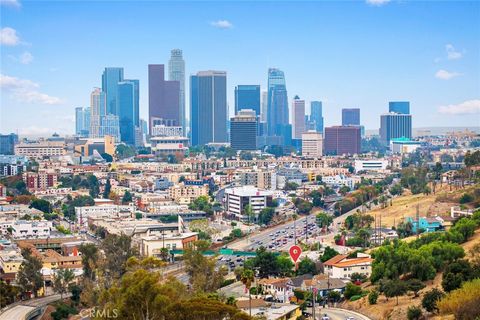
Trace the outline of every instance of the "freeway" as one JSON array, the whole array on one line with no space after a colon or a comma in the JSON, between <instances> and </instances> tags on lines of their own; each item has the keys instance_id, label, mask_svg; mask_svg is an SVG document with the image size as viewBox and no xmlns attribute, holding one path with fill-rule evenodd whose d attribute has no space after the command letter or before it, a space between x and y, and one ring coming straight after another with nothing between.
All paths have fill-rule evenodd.
<instances>
[{"instance_id":1,"label":"freeway","mask_svg":"<svg viewBox=\"0 0 480 320\"><path fill-rule=\"evenodd\" d=\"M58 294L49 296L22 301L15 303L0 311L0 320L25 319L29 312L34 310L39 307L43 307L55 301L60 300L61 296ZM69 293L63 296L65 298L69 297Z\"/></svg>"}]
</instances>

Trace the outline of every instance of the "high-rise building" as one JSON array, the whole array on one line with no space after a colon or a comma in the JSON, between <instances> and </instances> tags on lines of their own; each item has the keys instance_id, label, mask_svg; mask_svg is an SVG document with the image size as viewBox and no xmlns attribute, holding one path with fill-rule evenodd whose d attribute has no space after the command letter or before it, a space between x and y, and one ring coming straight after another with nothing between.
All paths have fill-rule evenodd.
<instances>
[{"instance_id":1,"label":"high-rise building","mask_svg":"<svg viewBox=\"0 0 480 320\"><path fill-rule=\"evenodd\" d=\"M412 115L408 114L389 113L381 115L380 134L381 142L385 145L389 146L391 139L404 138L412 139Z\"/></svg>"},{"instance_id":2,"label":"high-rise building","mask_svg":"<svg viewBox=\"0 0 480 320\"><path fill-rule=\"evenodd\" d=\"M298 95L296 95L293 100L292 105L292 124L293 128L292 137L294 139L301 139L302 137L302 133L306 132L305 127L305 101L300 99Z\"/></svg>"},{"instance_id":3,"label":"high-rise building","mask_svg":"<svg viewBox=\"0 0 480 320\"><path fill-rule=\"evenodd\" d=\"M186 118L185 95L185 62L183 58L183 53L181 49L172 49L171 52L171 56L169 62L169 81L178 81L180 85L179 92L179 114L180 122L179 124L182 128L184 136L186 133Z\"/></svg>"},{"instance_id":4,"label":"high-rise building","mask_svg":"<svg viewBox=\"0 0 480 320\"><path fill-rule=\"evenodd\" d=\"M181 118L180 105L180 81L165 81L164 65L160 64L150 64L148 67L149 91L149 126L150 130L155 125L178 126L180 125Z\"/></svg>"},{"instance_id":5,"label":"high-rise building","mask_svg":"<svg viewBox=\"0 0 480 320\"><path fill-rule=\"evenodd\" d=\"M312 158L321 158L323 154L323 135L314 130L302 133L302 156Z\"/></svg>"},{"instance_id":6,"label":"high-rise building","mask_svg":"<svg viewBox=\"0 0 480 320\"><path fill-rule=\"evenodd\" d=\"M91 94L90 105L90 138L100 138L101 126L101 117L106 115L106 96L104 92L99 88L94 88Z\"/></svg>"},{"instance_id":7,"label":"high-rise building","mask_svg":"<svg viewBox=\"0 0 480 320\"><path fill-rule=\"evenodd\" d=\"M389 112L391 113L406 114L410 114L410 103L407 101L396 101L392 102L389 102Z\"/></svg>"},{"instance_id":8,"label":"high-rise building","mask_svg":"<svg viewBox=\"0 0 480 320\"><path fill-rule=\"evenodd\" d=\"M106 95L106 114L111 114L118 115L117 106L117 86L119 82L123 81L124 73L124 69L117 67L106 67L102 75L102 90Z\"/></svg>"},{"instance_id":9,"label":"high-rise building","mask_svg":"<svg viewBox=\"0 0 480 320\"><path fill-rule=\"evenodd\" d=\"M271 137L278 136L282 145L288 145L292 140L288 141L288 137L285 136L291 127L289 123L288 100L284 71L274 68L270 68L268 71L268 94L267 117L267 135Z\"/></svg>"},{"instance_id":10,"label":"high-rise building","mask_svg":"<svg viewBox=\"0 0 480 320\"><path fill-rule=\"evenodd\" d=\"M193 146L206 144L211 142L220 143L227 142L228 138L227 133L227 114L228 116L226 93L226 72L222 71L201 71L190 77L190 92L191 114L190 118L191 124L191 140Z\"/></svg>"},{"instance_id":11,"label":"high-rise building","mask_svg":"<svg viewBox=\"0 0 480 320\"><path fill-rule=\"evenodd\" d=\"M135 119L136 115L135 104L136 89L135 91L136 84L132 81L124 81L118 83L117 100L117 108L119 120L120 137L122 142L131 145L135 145Z\"/></svg>"},{"instance_id":12,"label":"high-rise building","mask_svg":"<svg viewBox=\"0 0 480 320\"><path fill-rule=\"evenodd\" d=\"M256 141L258 134L258 117L256 114L255 110L249 109L242 109L238 111L237 115L231 118L230 125L230 139L231 147L235 150L257 150L257 145Z\"/></svg>"},{"instance_id":13,"label":"high-rise building","mask_svg":"<svg viewBox=\"0 0 480 320\"><path fill-rule=\"evenodd\" d=\"M130 83L133 85L134 95L133 99L134 119L134 126L139 128L140 124L139 105L139 80L135 79L125 79L124 82Z\"/></svg>"},{"instance_id":14,"label":"high-rise building","mask_svg":"<svg viewBox=\"0 0 480 320\"><path fill-rule=\"evenodd\" d=\"M266 91L262 91L261 96L261 108L260 121L264 123L266 123L267 119L268 99L268 92Z\"/></svg>"},{"instance_id":15,"label":"high-rise building","mask_svg":"<svg viewBox=\"0 0 480 320\"><path fill-rule=\"evenodd\" d=\"M239 110L246 109L251 109L255 111L257 116L261 114L260 105L260 85L237 85L235 88L235 114L238 114Z\"/></svg>"},{"instance_id":16,"label":"high-rise building","mask_svg":"<svg viewBox=\"0 0 480 320\"><path fill-rule=\"evenodd\" d=\"M358 108L343 108L342 111L342 126L359 126L360 124L360 109Z\"/></svg>"},{"instance_id":17,"label":"high-rise building","mask_svg":"<svg viewBox=\"0 0 480 320\"><path fill-rule=\"evenodd\" d=\"M15 146L18 142L18 135L12 133L10 134L0 135L0 154L3 155L13 155L15 150Z\"/></svg>"},{"instance_id":18,"label":"high-rise building","mask_svg":"<svg viewBox=\"0 0 480 320\"><path fill-rule=\"evenodd\" d=\"M310 121L314 122L315 126L315 130L320 133L323 133L324 127L324 122L322 106L322 102L320 101L313 101L311 102Z\"/></svg>"},{"instance_id":19,"label":"high-rise building","mask_svg":"<svg viewBox=\"0 0 480 320\"><path fill-rule=\"evenodd\" d=\"M90 112L89 108L86 108L78 107L76 108L75 109L75 120L76 126L75 133L76 135L82 137L87 137L89 136L90 126Z\"/></svg>"},{"instance_id":20,"label":"high-rise building","mask_svg":"<svg viewBox=\"0 0 480 320\"><path fill-rule=\"evenodd\" d=\"M334 126L330 127L325 127L325 137L324 148L325 154L336 155L351 154L349 155L358 154L361 152L361 130L359 126Z\"/></svg>"},{"instance_id":21,"label":"high-rise building","mask_svg":"<svg viewBox=\"0 0 480 320\"><path fill-rule=\"evenodd\" d=\"M120 141L120 137L119 122L118 116L111 114L106 114L107 107L106 106L106 94L99 88L95 88L91 94L90 121L90 134L89 134L91 138L104 138L106 135L114 137L116 141Z\"/></svg>"}]
</instances>

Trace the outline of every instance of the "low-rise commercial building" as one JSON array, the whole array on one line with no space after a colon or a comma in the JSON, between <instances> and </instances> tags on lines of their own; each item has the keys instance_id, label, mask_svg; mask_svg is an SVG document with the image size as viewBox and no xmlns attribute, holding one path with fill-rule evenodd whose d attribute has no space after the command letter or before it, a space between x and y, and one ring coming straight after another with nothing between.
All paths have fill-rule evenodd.
<instances>
[{"instance_id":1,"label":"low-rise commercial building","mask_svg":"<svg viewBox=\"0 0 480 320\"><path fill-rule=\"evenodd\" d=\"M225 190L225 209L228 214L232 215L241 220L249 220L250 218L245 213L245 208L250 204L252 211L256 218L262 209L266 208L272 201L272 197L273 193L270 191L262 190L252 186L243 186L241 187L229 188Z\"/></svg>"},{"instance_id":2,"label":"low-rise commercial building","mask_svg":"<svg viewBox=\"0 0 480 320\"><path fill-rule=\"evenodd\" d=\"M315 131L309 131L302 134L302 156L308 158L321 158L323 154L323 135Z\"/></svg>"},{"instance_id":3,"label":"low-rise commercial building","mask_svg":"<svg viewBox=\"0 0 480 320\"><path fill-rule=\"evenodd\" d=\"M374 159L370 160L355 160L354 166L355 170L355 172L366 171L382 171L386 170L388 165L388 161L387 160L379 159Z\"/></svg>"}]
</instances>

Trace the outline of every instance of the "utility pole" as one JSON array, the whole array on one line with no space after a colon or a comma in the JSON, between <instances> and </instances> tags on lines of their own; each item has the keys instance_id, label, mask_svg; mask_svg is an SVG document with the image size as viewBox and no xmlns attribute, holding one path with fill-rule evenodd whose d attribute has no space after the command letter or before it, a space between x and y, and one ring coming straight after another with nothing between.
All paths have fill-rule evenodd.
<instances>
[{"instance_id":1,"label":"utility pole","mask_svg":"<svg viewBox=\"0 0 480 320\"><path fill-rule=\"evenodd\" d=\"M419 236L419 204L417 204L416 209L416 223L417 227L416 228L416 236L418 240Z\"/></svg>"}]
</instances>

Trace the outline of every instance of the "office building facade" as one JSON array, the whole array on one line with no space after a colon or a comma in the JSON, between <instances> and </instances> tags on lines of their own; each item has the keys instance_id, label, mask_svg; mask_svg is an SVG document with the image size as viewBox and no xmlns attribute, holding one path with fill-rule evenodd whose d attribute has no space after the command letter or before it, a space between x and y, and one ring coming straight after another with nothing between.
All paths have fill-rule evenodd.
<instances>
[{"instance_id":1,"label":"office building facade","mask_svg":"<svg viewBox=\"0 0 480 320\"><path fill-rule=\"evenodd\" d=\"M224 143L228 141L227 128L227 117L228 115L226 93L226 72L222 71L202 71L190 77L190 92L191 114L190 118L191 124L191 140L193 146L202 145L209 143Z\"/></svg>"},{"instance_id":2,"label":"office building facade","mask_svg":"<svg viewBox=\"0 0 480 320\"><path fill-rule=\"evenodd\" d=\"M0 154L3 155L13 155L15 150L15 146L18 142L18 135L12 133L10 134L0 135Z\"/></svg>"},{"instance_id":3,"label":"office building facade","mask_svg":"<svg viewBox=\"0 0 480 320\"><path fill-rule=\"evenodd\" d=\"M343 108L342 111L342 126L359 126L360 124L360 109L358 108Z\"/></svg>"},{"instance_id":4,"label":"office building facade","mask_svg":"<svg viewBox=\"0 0 480 320\"><path fill-rule=\"evenodd\" d=\"M322 102L320 101L312 101L311 104L310 117L310 121L314 123L314 127L316 131L323 134L324 128L323 107Z\"/></svg>"},{"instance_id":5,"label":"office building facade","mask_svg":"<svg viewBox=\"0 0 480 320\"><path fill-rule=\"evenodd\" d=\"M394 102L389 102L389 111L390 113L405 114L410 114L410 103L407 101L392 101Z\"/></svg>"},{"instance_id":6,"label":"office building facade","mask_svg":"<svg viewBox=\"0 0 480 320\"><path fill-rule=\"evenodd\" d=\"M241 109L235 117L231 118L230 125L230 139L231 147L235 150L257 150L257 144L256 142L258 134L258 117L255 111L251 109Z\"/></svg>"},{"instance_id":7,"label":"office building facade","mask_svg":"<svg viewBox=\"0 0 480 320\"><path fill-rule=\"evenodd\" d=\"M135 145L135 116L136 118L135 109L135 98L136 94L135 89L135 84L132 82L123 81L125 82L119 82L117 88L117 107L119 122L119 126L121 141L127 144L131 145Z\"/></svg>"},{"instance_id":8,"label":"office building facade","mask_svg":"<svg viewBox=\"0 0 480 320\"><path fill-rule=\"evenodd\" d=\"M171 81L179 81L179 115L180 121L179 126L181 126L184 134L186 134L186 116L185 93L185 62L183 58L183 53L181 49L172 49L171 52L171 56L169 61L168 80Z\"/></svg>"},{"instance_id":9,"label":"office building facade","mask_svg":"<svg viewBox=\"0 0 480 320\"><path fill-rule=\"evenodd\" d=\"M291 126L289 122L288 97L284 72L275 68L270 68L268 71L268 84L267 121L267 135L271 137L278 137L279 144L286 145L291 144L291 134L288 142L288 137L285 136L290 129L291 133ZM277 139L268 139L272 141Z\"/></svg>"},{"instance_id":10,"label":"office building facade","mask_svg":"<svg viewBox=\"0 0 480 320\"><path fill-rule=\"evenodd\" d=\"M292 102L292 124L293 130L292 135L292 139L300 139L302 138L302 134L306 131L305 128L305 101L300 99L298 95L297 94Z\"/></svg>"},{"instance_id":11,"label":"office building facade","mask_svg":"<svg viewBox=\"0 0 480 320\"><path fill-rule=\"evenodd\" d=\"M323 136L321 133L311 130L313 131L304 132L302 135L302 156L310 158L321 158L323 154Z\"/></svg>"},{"instance_id":12,"label":"office building facade","mask_svg":"<svg viewBox=\"0 0 480 320\"><path fill-rule=\"evenodd\" d=\"M325 154L330 155L359 154L361 151L361 130L359 126L334 126L330 127L325 127L325 133L324 148Z\"/></svg>"},{"instance_id":13,"label":"office building facade","mask_svg":"<svg viewBox=\"0 0 480 320\"><path fill-rule=\"evenodd\" d=\"M412 139L412 116L409 114L390 113L381 115L380 126L380 134L381 142L385 145L389 146L391 139L404 138Z\"/></svg>"},{"instance_id":14,"label":"office building facade","mask_svg":"<svg viewBox=\"0 0 480 320\"><path fill-rule=\"evenodd\" d=\"M106 96L106 114L118 115L117 106L117 86L119 82L123 81L124 77L124 69L117 67L106 67L102 75L102 90Z\"/></svg>"},{"instance_id":15,"label":"office building facade","mask_svg":"<svg viewBox=\"0 0 480 320\"><path fill-rule=\"evenodd\" d=\"M75 108L75 134L78 136L83 137L87 137L89 136L90 126L90 109L88 108L79 107Z\"/></svg>"},{"instance_id":16,"label":"office building facade","mask_svg":"<svg viewBox=\"0 0 480 320\"><path fill-rule=\"evenodd\" d=\"M95 88L91 94L90 121L90 134L89 134L91 138L102 138L106 136L106 135L114 137L116 141L120 141L119 119L117 115L111 114L106 113L107 108L106 103L106 94L99 88Z\"/></svg>"},{"instance_id":17,"label":"office building facade","mask_svg":"<svg viewBox=\"0 0 480 320\"><path fill-rule=\"evenodd\" d=\"M165 80L165 76L164 65L160 64L150 64L148 67L149 95L149 126L150 130L155 125L179 126L181 121L180 102L180 81L169 81Z\"/></svg>"},{"instance_id":18,"label":"office building facade","mask_svg":"<svg viewBox=\"0 0 480 320\"><path fill-rule=\"evenodd\" d=\"M259 116L261 112L260 107L260 85L237 85L235 88L235 114L238 114L239 111L245 109L250 109L254 110L257 116Z\"/></svg>"}]
</instances>

